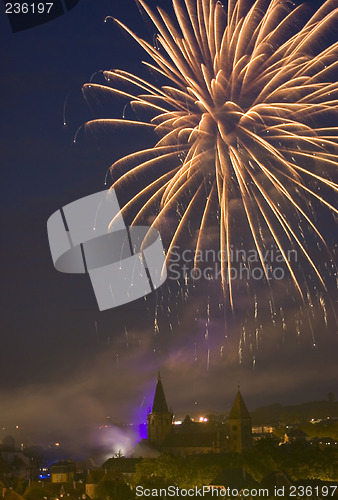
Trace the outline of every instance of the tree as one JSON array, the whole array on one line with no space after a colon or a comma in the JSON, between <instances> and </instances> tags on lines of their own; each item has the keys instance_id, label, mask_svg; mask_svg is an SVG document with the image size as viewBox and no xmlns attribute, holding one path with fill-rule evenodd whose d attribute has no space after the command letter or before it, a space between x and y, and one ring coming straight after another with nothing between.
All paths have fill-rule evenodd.
<instances>
[{"instance_id":1,"label":"tree","mask_svg":"<svg viewBox=\"0 0 338 500\"><path fill-rule=\"evenodd\" d=\"M24 494L25 499L30 500L43 500L46 495L46 493L43 488L40 487L42 486L33 486L28 488L27 488Z\"/></svg>"},{"instance_id":2,"label":"tree","mask_svg":"<svg viewBox=\"0 0 338 500\"><path fill-rule=\"evenodd\" d=\"M199 487L209 484L218 473L224 465L224 456L220 454L200 455L192 455L184 457L168 455L164 454L155 459L143 459L136 467L136 480L135 484L139 484L141 478L159 479L163 482L183 488Z\"/></svg>"},{"instance_id":3,"label":"tree","mask_svg":"<svg viewBox=\"0 0 338 500\"><path fill-rule=\"evenodd\" d=\"M128 500L133 498L134 496L131 490L127 484L121 479L116 479L112 480L104 480L99 482L97 486L96 495L99 500Z\"/></svg>"},{"instance_id":4,"label":"tree","mask_svg":"<svg viewBox=\"0 0 338 500\"><path fill-rule=\"evenodd\" d=\"M27 482L22 476L20 476L14 481L13 486L14 491L20 495L24 495L23 494L26 488Z\"/></svg>"}]
</instances>

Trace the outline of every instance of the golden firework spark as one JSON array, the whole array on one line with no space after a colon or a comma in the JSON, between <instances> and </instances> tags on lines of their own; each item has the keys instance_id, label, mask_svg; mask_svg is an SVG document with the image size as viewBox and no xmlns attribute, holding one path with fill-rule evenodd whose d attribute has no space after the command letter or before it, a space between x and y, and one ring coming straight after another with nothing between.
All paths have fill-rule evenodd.
<instances>
[{"instance_id":1,"label":"golden firework spark","mask_svg":"<svg viewBox=\"0 0 338 500\"><path fill-rule=\"evenodd\" d=\"M287 240L301 251L324 286L322 277L307 249L298 221L305 221L325 247L324 239L316 225L311 205L315 199L337 215L338 210L332 203L337 191L338 141L338 85L336 79L338 67L338 43L324 39L337 33L338 17L337 0L328 0L313 14L309 16L306 4L295 6L285 0L229 0L227 6L216 0L172 0L176 19L172 19L160 8L154 13L143 0L138 0L154 24L158 33L155 47L139 37L121 22L115 21L134 38L152 59L152 63L146 62L151 71L167 81L167 85L158 86L120 69L103 73L108 85L87 84L83 90L87 101L97 89L129 101L133 110L151 113L153 118L148 122L126 120L94 120L86 124L87 129L99 125L118 127L151 127L160 138L153 148L142 150L124 157L111 165L112 172L122 172L112 186L123 188L140 174L153 175L153 180L140 189L123 208L124 213L138 206L138 212L133 222L139 222L154 202L160 202L160 208L153 222L157 227L183 199L185 204L170 244L168 254L188 221L192 210L198 205L200 217L197 251L201 244L209 212L217 205L220 216L220 244L222 253L229 257L223 261L223 283L228 283L231 303L232 297L229 261L232 237L232 200L239 198L264 271L264 251L267 233L284 257L295 285L302 296L302 290L294 271L287 258L283 240ZM293 217L283 207L287 204L292 210ZM121 89L121 84L131 89L130 93ZM261 221L257 225L257 212Z\"/></svg>"}]
</instances>

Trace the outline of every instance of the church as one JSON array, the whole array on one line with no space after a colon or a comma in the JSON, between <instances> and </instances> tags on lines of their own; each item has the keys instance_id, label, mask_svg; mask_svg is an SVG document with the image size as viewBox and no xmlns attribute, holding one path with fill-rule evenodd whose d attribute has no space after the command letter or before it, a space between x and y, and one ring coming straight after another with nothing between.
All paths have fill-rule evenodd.
<instances>
[{"instance_id":1,"label":"church","mask_svg":"<svg viewBox=\"0 0 338 500\"><path fill-rule=\"evenodd\" d=\"M241 453L252 446L252 425L250 416L239 389L236 396L226 424L218 422L195 422L187 415L180 425L173 425L173 414L168 408L161 379L159 373L156 387L152 409L147 416L147 439L140 440L133 453L133 457L155 457L163 453L186 456L186 455L199 454L231 452Z\"/></svg>"}]
</instances>

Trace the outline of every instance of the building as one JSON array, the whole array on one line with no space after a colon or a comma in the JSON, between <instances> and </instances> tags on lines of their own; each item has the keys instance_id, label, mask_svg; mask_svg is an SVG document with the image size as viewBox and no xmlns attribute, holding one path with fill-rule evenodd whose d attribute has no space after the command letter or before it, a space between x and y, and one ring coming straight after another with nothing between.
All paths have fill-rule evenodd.
<instances>
[{"instance_id":1,"label":"building","mask_svg":"<svg viewBox=\"0 0 338 500\"><path fill-rule=\"evenodd\" d=\"M98 483L102 480L106 473L104 469L95 469L91 470L86 479L85 488L86 496L93 500L97 498L97 487Z\"/></svg>"},{"instance_id":2,"label":"building","mask_svg":"<svg viewBox=\"0 0 338 500\"><path fill-rule=\"evenodd\" d=\"M281 471L273 471L264 477L260 483L260 487L267 488L270 492L277 491L274 489L280 489L284 488L284 491L289 491L291 485L292 487L292 482L288 475Z\"/></svg>"},{"instance_id":3,"label":"building","mask_svg":"<svg viewBox=\"0 0 338 500\"><path fill-rule=\"evenodd\" d=\"M301 429L288 426L289 427L287 431L285 433L283 439L283 443L301 442L304 443L307 441L308 435Z\"/></svg>"},{"instance_id":4,"label":"building","mask_svg":"<svg viewBox=\"0 0 338 500\"><path fill-rule=\"evenodd\" d=\"M195 422L187 415L182 424L173 426L172 431L166 438L163 443L162 448L165 453L176 455L184 455L218 453L226 451L227 443L226 427L222 423L202 422Z\"/></svg>"},{"instance_id":5,"label":"building","mask_svg":"<svg viewBox=\"0 0 338 500\"><path fill-rule=\"evenodd\" d=\"M185 456L195 454L220 453L228 451L239 453L252 446L251 418L240 392L238 392L227 424L215 421L205 422L195 422L187 415L181 425L173 425L173 413L168 408L160 375L158 377L152 409L147 416L147 439L141 440L135 448L133 453L133 457L155 457L162 453Z\"/></svg>"},{"instance_id":6,"label":"building","mask_svg":"<svg viewBox=\"0 0 338 500\"><path fill-rule=\"evenodd\" d=\"M150 444L156 447L161 446L166 438L172 431L173 414L168 409L168 408L161 380L160 374L159 372L152 410L147 417L147 439Z\"/></svg>"},{"instance_id":7,"label":"building","mask_svg":"<svg viewBox=\"0 0 338 500\"><path fill-rule=\"evenodd\" d=\"M21 477L25 479L31 479L33 472L33 467L31 461L23 452L22 448L18 449L15 445L15 439L11 436L6 436L3 440L2 444L0 444L0 455L1 461L7 465L7 472L6 474L8 478L17 478Z\"/></svg>"},{"instance_id":8,"label":"building","mask_svg":"<svg viewBox=\"0 0 338 500\"><path fill-rule=\"evenodd\" d=\"M238 391L234 403L228 418L228 434L229 436L228 451L242 453L243 451L252 447L252 426L251 417L249 413L239 390Z\"/></svg>"},{"instance_id":9,"label":"building","mask_svg":"<svg viewBox=\"0 0 338 500\"><path fill-rule=\"evenodd\" d=\"M123 457L114 457L110 458L102 465L102 469L104 469L109 474L108 479L116 478L123 479L127 483L133 480L135 476L136 472L136 467L139 462L143 459L139 458L128 458L121 456ZM102 478L105 480L105 477Z\"/></svg>"},{"instance_id":10,"label":"building","mask_svg":"<svg viewBox=\"0 0 338 500\"><path fill-rule=\"evenodd\" d=\"M51 465L50 470L51 483L66 483L74 481L75 477L75 464L70 461L61 461L55 463Z\"/></svg>"}]
</instances>

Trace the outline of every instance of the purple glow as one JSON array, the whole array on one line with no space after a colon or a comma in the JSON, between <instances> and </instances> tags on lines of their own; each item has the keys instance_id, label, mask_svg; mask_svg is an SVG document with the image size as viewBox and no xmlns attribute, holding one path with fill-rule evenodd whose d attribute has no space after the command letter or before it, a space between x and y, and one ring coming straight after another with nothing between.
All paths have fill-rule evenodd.
<instances>
[{"instance_id":1,"label":"purple glow","mask_svg":"<svg viewBox=\"0 0 338 500\"><path fill-rule=\"evenodd\" d=\"M147 427L146 423L143 423L139 425L139 433L140 439L147 439Z\"/></svg>"}]
</instances>

